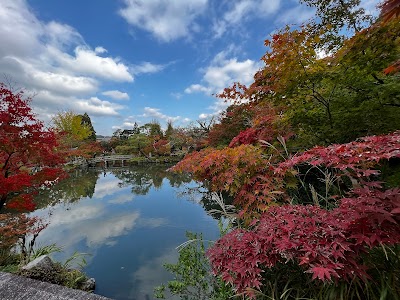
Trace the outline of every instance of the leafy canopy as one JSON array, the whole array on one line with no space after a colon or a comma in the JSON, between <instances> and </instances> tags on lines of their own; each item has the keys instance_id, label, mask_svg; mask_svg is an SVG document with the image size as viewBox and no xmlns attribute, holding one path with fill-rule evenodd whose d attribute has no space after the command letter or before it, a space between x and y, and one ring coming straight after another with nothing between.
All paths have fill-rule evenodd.
<instances>
[{"instance_id":1,"label":"leafy canopy","mask_svg":"<svg viewBox=\"0 0 400 300\"><path fill-rule=\"evenodd\" d=\"M0 84L0 211L6 205L10 208L16 208L26 210L31 210L34 208L33 195L39 188L43 188L51 185L62 178L64 174L60 168L60 164L63 160L57 151L57 142L55 133L51 130L44 127L43 123L39 121L33 113L30 104L31 98L24 98L23 92L13 92L3 84Z\"/></svg>"}]
</instances>

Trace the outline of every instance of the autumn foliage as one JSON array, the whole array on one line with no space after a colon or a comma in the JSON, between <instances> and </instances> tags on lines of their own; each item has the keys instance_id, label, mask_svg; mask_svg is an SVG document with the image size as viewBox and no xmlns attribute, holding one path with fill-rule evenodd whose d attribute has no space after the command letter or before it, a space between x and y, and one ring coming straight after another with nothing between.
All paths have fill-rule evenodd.
<instances>
[{"instance_id":1,"label":"autumn foliage","mask_svg":"<svg viewBox=\"0 0 400 300\"><path fill-rule=\"evenodd\" d=\"M358 1L303 1L317 8L318 16L325 22L318 24L314 21L295 28L287 27L277 31L265 43L267 51L261 59L265 64L254 76L254 81L249 87L236 82L217 96L232 103L221 116L220 122L211 128L209 136L209 148L188 155L171 170L192 173L195 179L207 182L213 191L224 191L233 196L235 206L240 212L236 221L238 226L222 237L209 249L208 254L214 274L232 285L236 292L255 299L257 294L292 299L292 287L277 295L278 288L290 286L290 274L298 274L316 290L330 286L337 287L338 294L317 299L342 299L340 288L347 284L357 299L376 299L361 287L361 283L371 284L373 291L381 291L378 297L400 297L398 264L382 267L384 261L389 261L389 250L398 263L400 232L400 196L398 163L400 158L399 43L398 1L387 0L382 5L381 19L368 27L362 9L353 10L348 8L358 7ZM349 37L331 36L346 25L354 30L355 36ZM388 172L396 179L389 184L382 182ZM372 256L379 251L384 254L378 261ZM315 294L305 292L304 297L314 299ZM278 274L283 267L287 272L282 276ZM327 49L333 52L322 53Z\"/></svg>"},{"instance_id":2,"label":"autumn foliage","mask_svg":"<svg viewBox=\"0 0 400 300\"><path fill-rule=\"evenodd\" d=\"M237 229L229 233L219 240L208 252L215 274L222 274L223 279L233 284L239 294L251 288L260 289L263 283L262 273L265 268L272 268L277 264L292 261L303 267L305 272L312 274L312 279L326 280L351 280L357 277L364 279L368 278L367 270L369 266L363 265L360 255L366 253L375 246L397 244L400 238L398 223L400 219L400 193L399 189L388 190L383 192L370 190L365 188L356 191L352 197L342 199L339 206L333 210L329 211L317 206L287 205L272 208L260 218L255 227L250 230Z\"/></svg>"},{"instance_id":3,"label":"autumn foliage","mask_svg":"<svg viewBox=\"0 0 400 300\"><path fill-rule=\"evenodd\" d=\"M63 161L56 149L57 145L56 136L52 131L45 128L42 122L38 121L32 111L29 105L30 99L24 97L22 92L15 93L0 83L0 200L0 211L6 203L8 208L27 210L34 210L33 195L38 189L51 185L64 176L63 171L59 168L59 164Z\"/></svg>"},{"instance_id":4,"label":"autumn foliage","mask_svg":"<svg viewBox=\"0 0 400 300\"><path fill-rule=\"evenodd\" d=\"M298 154L294 155L287 160L279 164L274 172L281 173L290 168L300 164L308 164L312 166L323 166L340 170L352 175L358 180L363 178L367 178L371 175L378 175L379 171L371 169L375 166L382 160L388 160L392 158L400 158L400 130L390 134L381 136L372 136L360 138L359 140L344 144L336 144L325 147L317 146L311 149Z\"/></svg>"},{"instance_id":5,"label":"autumn foliage","mask_svg":"<svg viewBox=\"0 0 400 300\"><path fill-rule=\"evenodd\" d=\"M381 5L381 15L384 20L387 21L393 18L399 18L400 16L400 1L398 0L385 0Z\"/></svg>"},{"instance_id":6,"label":"autumn foliage","mask_svg":"<svg viewBox=\"0 0 400 300\"><path fill-rule=\"evenodd\" d=\"M269 171L271 167L270 161L262 156L262 150L252 145L242 145L232 148L225 148L221 150L217 150L209 148L187 155L184 159L170 170L180 172L191 172L196 180L208 180L210 189L214 191L224 191L233 196L235 200L235 204L249 214L257 213L266 210L270 204L278 201L283 193L279 191L283 184L282 180L282 176L273 176Z\"/></svg>"},{"instance_id":7,"label":"autumn foliage","mask_svg":"<svg viewBox=\"0 0 400 300\"><path fill-rule=\"evenodd\" d=\"M239 293L245 292L250 296L254 296L252 289L260 289L263 284L262 273L266 268L272 268L279 263L286 263L292 261L303 267L304 271L312 274L312 279L326 280L351 280L355 278L368 279L368 266L364 265L360 257L374 247L396 245L400 239L399 223L400 219L400 188L382 190L381 183L371 180L379 172L373 169L379 162L400 157L400 131L384 136L366 137L351 143L326 147L317 147L292 157L276 166L275 173L284 173L300 164L308 164L312 167L326 167L340 170L337 176L353 176L356 187L349 192L347 196L337 200L337 207L329 211L317 205L293 205L273 206L252 223L254 227L247 229L236 229L221 238L208 252L215 274L222 274L223 279L233 284Z\"/></svg>"},{"instance_id":8,"label":"autumn foliage","mask_svg":"<svg viewBox=\"0 0 400 300\"><path fill-rule=\"evenodd\" d=\"M34 217L30 217L25 214L19 213L20 214L10 213L4 213L0 215L0 266L7 265L10 259L10 252L15 245L18 244L21 246L21 258L25 260L30 253L26 253L26 246L25 244L27 237L36 237L47 225L40 218ZM30 245L30 250L31 250L33 245Z\"/></svg>"}]
</instances>

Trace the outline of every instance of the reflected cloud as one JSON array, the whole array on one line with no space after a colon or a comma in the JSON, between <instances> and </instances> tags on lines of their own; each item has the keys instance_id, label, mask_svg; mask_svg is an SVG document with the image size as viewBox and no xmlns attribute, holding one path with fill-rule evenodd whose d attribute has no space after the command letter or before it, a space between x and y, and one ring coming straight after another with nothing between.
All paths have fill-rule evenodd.
<instances>
[{"instance_id":1,"label":"reflected cloud","mask_svg":"<svg viewBox=\"0 0 400 300\"><path fill-rule=\"evenodd\" d=\"M87 243L91 245L100 245L106 243L115 242L111 239L126 234L133 228L140 216L139 212L134 212L124 215L120 216L116 216L105 221L98 219L96 221L86 225L84 231L84 233Z\"/></svg>"},{"instance_id":2,"label":"reflected cloud","mask_svg":"<svg viewBox=\"0 0 400 300\"><path fill-rule=\"evenodd\" d=\"M88 205L80 205L78 206L72 206L65 211L63 207L59 207L54 210L51 215L50 219L50 223L49 227L54 227L71 224L78 223L87 220L91 220L104 213L104 207L100 206Z\"/></svg>"},{"instance_id":3,"label":"reflected cloud","mask_svg":"<svg viewBox=\"0 0 400 300\"><path fill-rule=\"evenodd\" d=\"M141 214L137 211L114 214L110 214L106 207L100 203L91 202L95 205L76 205L67 210L61 206L53 210L48 220L49 226L40 234L40 240L52 240L54 236L59 237L61 232L63 237L62 243L72 248L83 240L88 247L98 247L104 244L109 245L115 245L114 238L127 234L135 226Z\"/></svg>"},{"instance_id":4,"label":"reflected cloud","mask_svg":"<svg viewBox=\"0 0 400 300\"><path fill-rule=\"evenodd\" d=\"M155 228L168 225L168 220L164 218L145 218L147 219L142 218L140 221L140 225L147 228Z\"/></svg>"},{"instance_id":5,"label":"reflected cloud","mask_svg":"<svg viewBox=\"0 0 400 300\"><path fill-rule=\"evenodd\" d=\"M108 203L113 204L122 204L130 202L134 200L134 196L130 194L124 194L117 196L108 202Z\"/></svg>"},{"instance_id":6,"label":"reflected cloud","mask_svg":"<svg viewBox=\"0 0 400 300\"><path fill-rule=\"evenodd\" d=\"M155 287L162 284L167 282L168 280L172 280L171 273L168 272L163 266L164 263L176 263L178 259L179 254L175 248L167 249L166 250L165 254L148 261L144 264L135 272L131 276L132 283L132 287L129 293L128 299L154 299L153 294L149 294L149 291L153 291ZM167 299L179 299L179 297L174 297L172 296Z\"/></svg>"},{"instance_id":7,"label":"reflected cloud","mask_svg":"<svg viewBox=\"0 0 400 300\"><path fill-rule=\"evenodd\" d=\"M37 240L37 245L48 245L54 243L64 248L62 253L56 254L54 258L59 261L65 261L76 251L90 254L85 258L88 263L87 269L100 281L108 282L117 277L119 288L109 287L112 291L111 297L117 299L153 299L154 287L170 280L172 275L164 269L163 263L176 263L179 254L174 247L177 242L176 233L181 232L183 227L197 228L199 223L210 223L210 217L206 221L198 212L199 207L192 205L180 205L187 201L177 198L176 191L197 186L188 176L182 177L165 171L166 166L139 166L129 169L112 169L92 174L77 194L87 196L77 197L71 202L60 202L44 209L37 210L32 214L43 218L50 224L42 231ZM75 189L80 185L74 183L82 181L82 174L77 174L76 178L57 188L61 191L55 196L64 195L64 189ZM111 270L117 262L117 271L124 270L124 274L115 274L115 270ZM135 256L127 260L121 253L128 256L133 252ZM155 188L154 182L159 182L159 188ZM201 201L196 197L196 203Z\"/></svg>"},{"instance_id":8,"label":"reflected cloud","mask_svg":"<svg viewBox=\"0 0 400 300\"><path fill-rule=\"evenodd\" d=\"M118 191L120 191L120 186L118 185L119 181L114 177L107 177L105 178L100 178L97 183L95 189L95 193L93 197L99 199L99 198L103 198L107 196L115 194Z\"/></svg>"}]
</instances>

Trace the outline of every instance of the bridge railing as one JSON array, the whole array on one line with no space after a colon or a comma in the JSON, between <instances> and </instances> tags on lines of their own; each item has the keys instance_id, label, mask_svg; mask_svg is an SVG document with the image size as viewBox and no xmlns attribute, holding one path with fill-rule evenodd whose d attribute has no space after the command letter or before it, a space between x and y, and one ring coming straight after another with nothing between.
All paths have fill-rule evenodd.
<instances>
[{"instance_id":1,"label":"bridge railing","mask_svg":"<svg viewBox=\"0 0 400 300\"><path fill-rule=\"evenodd\" d=\"M107 161L113 161L128 160L133 158L136 156L130 155L107 155L103 156L98 156L94 158L88 160L88 161L93 163Z\"/></svg>"}]
</instances>

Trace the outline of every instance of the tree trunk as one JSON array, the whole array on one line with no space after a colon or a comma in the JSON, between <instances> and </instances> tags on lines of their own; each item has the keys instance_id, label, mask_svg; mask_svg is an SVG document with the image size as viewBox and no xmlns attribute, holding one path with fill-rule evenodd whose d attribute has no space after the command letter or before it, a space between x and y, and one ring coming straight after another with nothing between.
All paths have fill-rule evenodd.
<instances>
[{"instance_id":1,"label":"tree trunk","mask_svg":"<svg viewBox=\"0 0 400 300\"><path fill-rule=\"evenodd\" d=\"M5 205L7 199L7 195L2 195L0 199L0 213Z\"/></svg>"}]
</instances>

